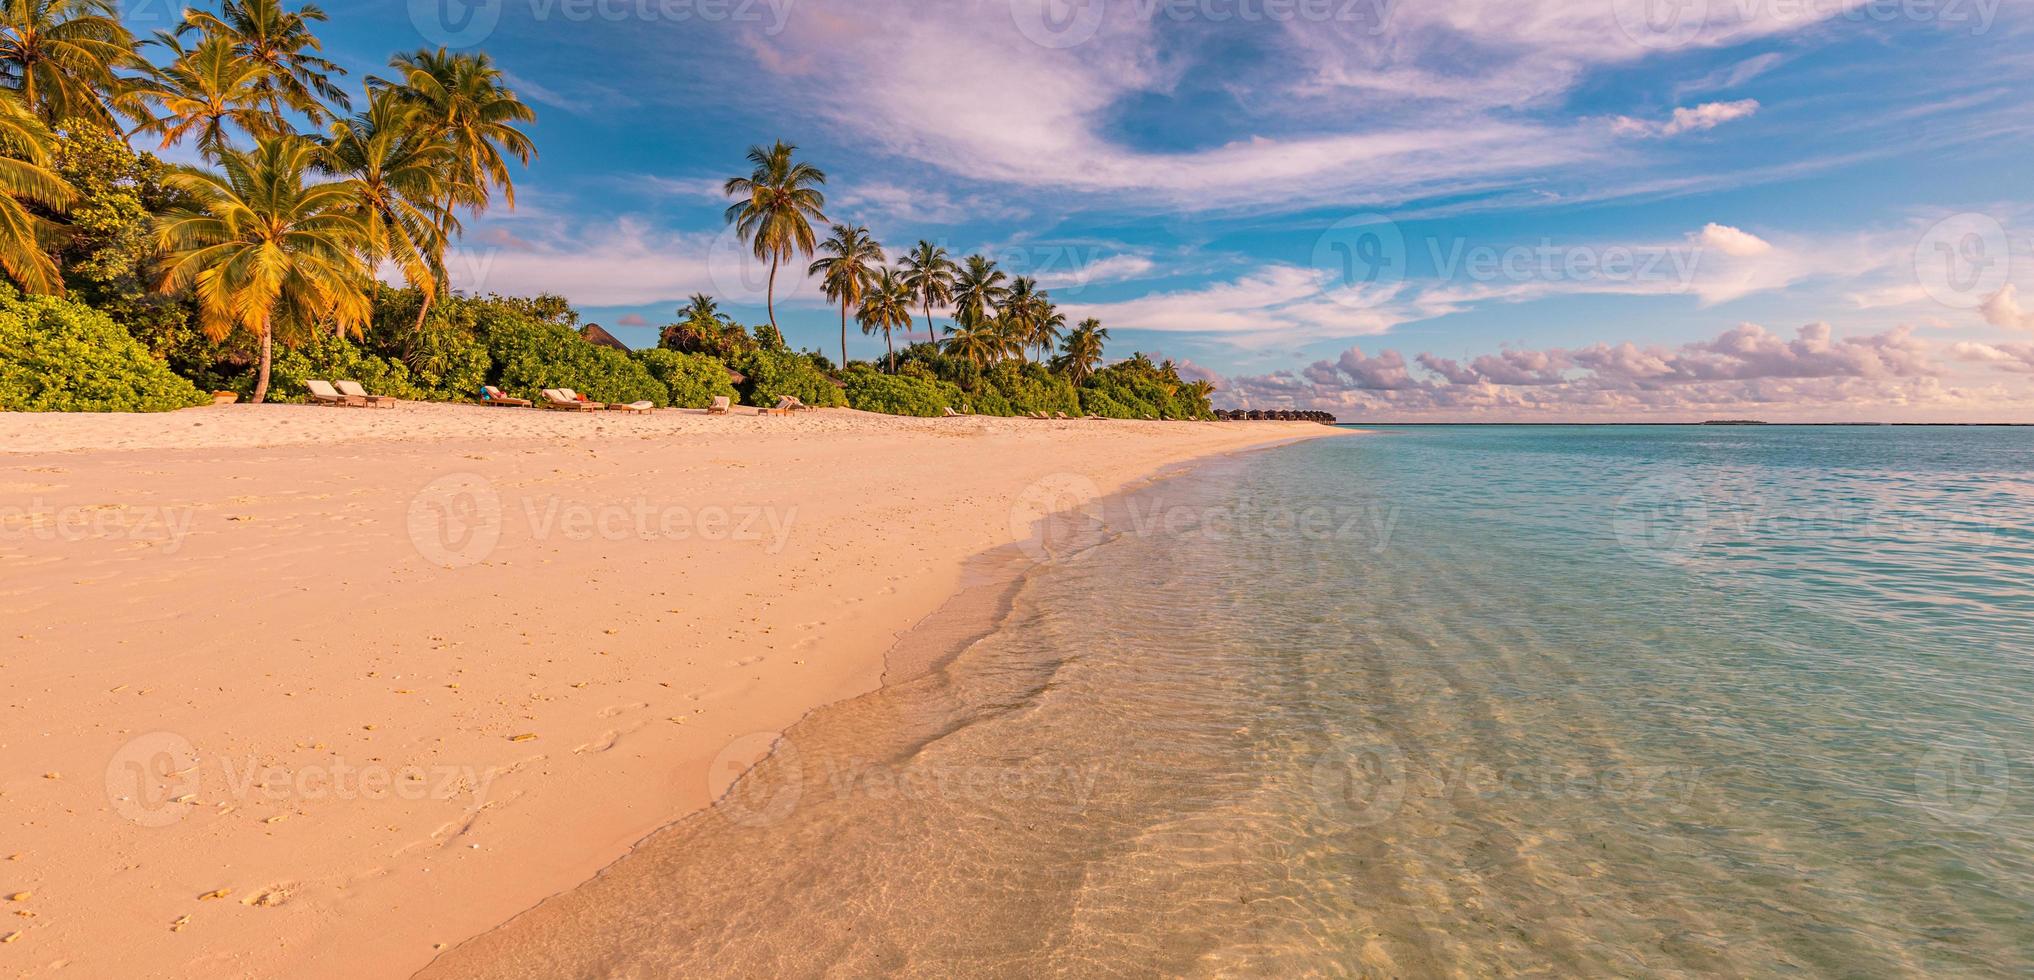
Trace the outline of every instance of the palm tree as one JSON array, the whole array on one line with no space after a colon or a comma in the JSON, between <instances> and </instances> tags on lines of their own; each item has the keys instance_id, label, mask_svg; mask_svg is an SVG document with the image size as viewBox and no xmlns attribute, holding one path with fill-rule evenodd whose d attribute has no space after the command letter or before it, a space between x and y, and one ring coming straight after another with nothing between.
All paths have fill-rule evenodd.
<instances>
[{"instance_id":1,"label":"palm tree","mask_svg":"<svg viewBox=\"0 0 2034 980\"><path fill-rule=\"evenodd\" d=\"M1086 318L1066 336L1059 357L1054 359L1053 369L1060 372L1077 388L1090 379L1103 358L1104 342L1108 336L1108 330L1100 325L1100 321L1094 318Z\"/></svg>"},{"instance_id":2,"label":"palm tree","mask_svg":"<svg viewBox=\"0 0 2034 980\"><path fill-rule=\"evenodd\" d=\"M1023 360L1025 348L1043 347L1047 350L1057 341L1060 327L1065 320L1053 310L1047 292L1037 288L1036 279L1020 276L1012 281L1002 305L1001 310L1014 354Z\"/></svg>"},{"instance_id":3,"label":"palm tree","mask_svg":"<svg viewBox=\"0 0 2034 980\"><path fill-rule=\"evenodd\" d=\"M69 206L76 197L76 191L51 169L50 132L13 92L0 90L0 270L30 293L64 293L60 268L43 246L56 224L24 208L24 201L58 211Z\"/></svg>"},{"instance_id":4,"label":"palm tree","mask_svg":"<svg viewBox=\"0 0 2034 980\"><path fill-rule=\"evenodd\" d=\"M683 322L704 321L717 324L723 320L723 315L719 312L716 300L708 294L696 293L689 297L686 305L679 308L677 313Z\"/></svg>"},{"instance_id":5,"label":"palm tree","mask_svg":"<svg viewBox=\"0 0 2034 980\"><path fill-rule=\"evenodd\" d=\"M308 3L292 13L280 0L223 0L220 11L187 10L185 28L199 28L209 37L223 38L239 53L268 69L259 82L262 96L272 114L280 119L285 106L300 112L315 125L335 116L318 99L326 99L342 110L350 109L350 97L330 78L347 74L344 69L321 56L322 47L309 25L328 19L320 8Z\"/></svg>"},{"instance_id":6,"label":"palm tree","mask_svg":"<svg viewBox=\"0 0 2034 980\"><path fill-rule=\"evenodd\" d=\"M997 270L993 261L981 255L969 255L956 277L953 288L954 318L959 325L972 328L984 326L990 313L1002 304L1009 289L1003 285L1005 274Z\"/></svg>"},{"instance_id":7,"label":"palm tree","mask_svg":"<svg viewBox=\"0 0 2034 980\"><path fill-rule=\"evenodd\" d=\"M163 67L149 66L136 91L142 98L161 105L163 116L144 121L134 130L162 136L160 148L166 149L194 136L200 154L215 161L230 144L229 125L255 136L276 135L276 121L263 107L262 81L269 72L265 66L238 53L227 39L205 36L194 48L185 48L178 36L159 31L152 42L171 50L172 60Z\"/></svg>"},{"instance_id":8,"label":"palm tree","mask_svg":"<svg viewBox=\"0 0 2034 980\"><path fill-rule=\"evenodd\" d=\"M835 224L831 229L832 235L818 247L823 257L811 263L807 274L820 276L823 295L841 305L841 367L848 365L845 344L848 309L860 303L874 276L876 267L885 261L883 249L870 235L866 227Z\"/></svg>"},{"instance_id":9,"label":"palm tree","mask_svg":"<svg viewBox=\"0 0 2034 980\"><path fill-rule=\"evenodd\" d=\"M1038 309L1038 293L1035 279L1018 275L1012 281L999 308L999 313L1007 337L1015 342L1020 349L1029 344L1033 321Z\"/></svg>"},{"instance_id":10,"label":"palm tree","mask_svg":"<svg viewBox=\"0 0 2034 980\"><path fill-rule=\"evenodd\" d=\"M774 315L774 282L779 264L800 255L811 256L815 247L811 221L826 222L823 191L826 175L813 165L793 161L796 147L779 140L772 147L752 146L746 156L753 166L750 176L729 178L722 187L726 195L737 200L724 212L727 223L735 226L742 240L752 245L756 258L769 261L770 269L766 293L766 310L772 331L778 331Z\"/></svg>"},{"instance_id":11,"label":"palm tree","mask_svg":"<svg viewBox=\"0 0 2034 980\"><path fill-rule=\"evenodd\" d=\"M888 352L889 372L894 374L896 370L894 347L891 334L893 328L900 328L908 334L912 324L912 305L917 295L904 277L894 270L885 267L869 286L856 315L866 335L879 331L883 334Z\"/></svg>"},{"instance_id":12,"label":"palm tree","mask_svg":"<svg viewBox=\"0 0 2034 980\"><path fill-rule=\"evenodd\" d=\"M1050 356L1052 348L1059 343L1065 331L1067 316L1048 300L1043 300L1042 309L1031 332L1031 342L1039 348L1041 363Z\"/></svg>"},{"instance_id":13,"label":"palm tree","mask_svg":"<svg viewBox=\"0 0 2034 980\"><path fill-rule=\"evenodd\" d=\"M1004 344L992 325L984 324L976 326L963 325L950 329L944 343L944 350L950 356L962 358L981 368L991 364L1001 356Z\"/></svg>"},{"instance_id":14,"label":"palm tree","mask_svg":"<svg viewBox=\"0 0 2034 980\"><path fill-rule=\"evenodd\" d=\"M452 237L454 208L462 205L475 215L485 210L491 200L493 188L499 187L508 206L514 208L515 194L504 153L526 166L536 154L533 142L517 125L535 122L535 113L508 88L502 73L485 53L453 54L442 47L433 52L427 49L393 58L390 65L402 73L399 81L369 78L370 89L391 88L399 100L417 111L413 123L432 139L450 145L446 183L437 211L439 245L443 246ZM431 302L427 296L419 311L416 327L421 330Z\"/></svg>"},{"instance_id":15,"label":"palm tree","mask_svg":"<svg viewBox=\"0 0 2034 980\"><path fill-rule=\"evenodd\" d=\"M80 119L107 131L120 131L113 113L128 111L127 83L116 74L117 70L137 63L134 38L122 24L115 0L0 0L0 86L16 90L23 105L53 127Z\"/></svg>"},{"instance_id":16,"label":"palm tree","mask_svg":"<svg viewBox=\"0 0 2034 980\"><path fill-rule=\"evenodd\" d=\"M953 302L954 279L957 268L944 248L925 240L920 240L917 245L901 262L904 281L923 305L929 336L936 339L937 335L931 311L934 304L944 306Z\"/></svg>"},{"instance_id":17,"label":"palm tree","mask_svg":"<svg viewBox=\"0 0 2034 980\"><path fill-rule=\"evenodd\" d=\"M440 212L453 150L448 143L434 140L413 124L414 110L386 88L370 92L368 109L352 119L335 121L324 145L325 155L319 167L330 173L352 178L368 235L364 255L370 265L392 261L427 304L436 296L438 282L443 278L444 229L458 230L458 221Z\"/></svg>"},{"instance_id":18,"label":"palm tree","mask_svg":"<svg viewBox=\"0 0 2034 980\"><path fill-rule=\"evenodd\" d=\"M168 176L167 182L195 198L198 207L173 209L159 220L157 236L166 261L159 288L163 293L194 288L202 329L217 340L241 328L259 337L260 359L252 402L263 402L267 390L274 332L280 327L307 330L329 321L341 331L356 330L371 316L370 272L361 257L371 236L352 180L307 184L306 179L322 152L315 145L290 135L262 139L252 151L224 151L219 174L187 168Z\"/></svg>"}]
</instances>

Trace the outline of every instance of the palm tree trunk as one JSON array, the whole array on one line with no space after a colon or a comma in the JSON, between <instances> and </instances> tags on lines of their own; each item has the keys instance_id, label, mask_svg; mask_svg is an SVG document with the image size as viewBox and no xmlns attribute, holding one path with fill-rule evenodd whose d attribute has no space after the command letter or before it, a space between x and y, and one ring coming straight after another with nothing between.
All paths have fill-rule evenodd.
<instances>
[{"instance_id":1,"label":"palm tree trunk","mask_svg":"<svg viewBox=\"0 0 2034 980\"><path fill-rule=\"evenodd\" d=\"M263 404L269 385L272 349L272 330L265 328L261 335L259 361L256 383L250 400L252 404Z\"/></svg>"},{"instance_id":2,"label":"palm tree trunk","mask_svg":"<svg viewBox=\"0 0 2034 980\"><path fill-rule=\"evenodd\" d=\"M778 258L774 255L772 256L766 291L766 309L770 326L781 338L781 334L774 317L774 282L779 262Z\"/></svg>"},{"instance_id":3,"label":"palm tree trunk","mask_svg":"<svg viewBox=\"0 0 2034 980\"><path fill-rule=\"evenodd\" d=\"M843 300L841 308L841 326L840 339L842 356L840 366L842 370L846 369L848 362L845 346L846 330L845 326L846 322L847 303Z\"/></svg>"},{"instance_id":4,"label":"palm tree trunk","mask_svg":"<svg viewBox=\"0 0 2034 980\"><path fill-rule=\"evenodd\" d=\"M885 333L886 348L888 349L889 373L894 375L896 373L895 364L895 356L894 345L892 340L890 331L886 326Z\"/></svg>"},{"instance_id":5,"label":"palm tree trunk","mask_svg":"<svg viewBox=\"0 0 2034 980\"><path fill-rule=\"evenodd\" d=\"M439 238L436 244L440 255L440 265L443 265L442 257L447 246L450 218L457 183L454 188L447 191L447 199L442 212L438 230ZM420 307L414 327L414 331L419 333L423 330L427 314L432 302L432 291L421 291ZM449 287L449 272L447 276Z\"/></svg>"}]
</instances>

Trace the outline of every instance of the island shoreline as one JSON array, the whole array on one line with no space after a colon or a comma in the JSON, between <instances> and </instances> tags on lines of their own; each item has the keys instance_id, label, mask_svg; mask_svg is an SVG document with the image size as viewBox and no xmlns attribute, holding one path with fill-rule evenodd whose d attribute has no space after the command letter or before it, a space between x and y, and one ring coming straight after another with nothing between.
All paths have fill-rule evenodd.
<instances>
[{"instance_id":1,"label":"island shoreline","mask_svg":"<svg viewBox=\"0 0 2034 980\"><path fill-rule=\"evenodd\" d=\"M1221 455L1347 432L1306 423L1049 422L1005 419L913 420L828 410L792 419L710 419L669 412L638 419L589 419L431 406L371 414L276 406L189 410L167 418L0 417L0 443L41 449L0 455L1 481L63 507L194 505L193 535L175 555L123 541L30 542L9 605L35 624L0 670L36 703L0 728L0 743L34 746L37 767L78 774L62 782L9 778L7 788L35 825L16 868L49 905L25 940L46 945L84 974L359 976L365 940L378 970L408 977L456 941L481 935L608 867L653 833L710 804L702 775L732 737L786 728L817 708L876 690L900 638L952 601L968 560L1008 540L1010 499L1052 474L1081 473L1114 494ZM513 526L520 504L637 496L734 500L801 508L792 542L779 554L694 543L505 538L486 564L454 572L420 563L403 526L405 495L449 469L491 481ZM469 764L492 780L485 798L404 803L231 796L210 758L241 755L288 768L325 760ZM167 828L134 827L95 775L136 742L165 732L187 738L208 756L189 814ZM668 591L678 618L648 608Z\"/></svg>"}]
</instances>

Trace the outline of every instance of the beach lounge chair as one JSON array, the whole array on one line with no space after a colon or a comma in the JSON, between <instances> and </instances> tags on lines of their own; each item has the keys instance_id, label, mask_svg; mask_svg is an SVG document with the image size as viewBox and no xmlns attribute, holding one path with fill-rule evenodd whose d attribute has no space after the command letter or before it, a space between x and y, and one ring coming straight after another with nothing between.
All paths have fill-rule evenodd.
<instances>
[{"instance_id":1,"label":"beach lounge chair","mask_svg":"<svg viewBox=\"0 0 2034 980\"><path fill-rule=\"evenodd\" d=\"M371 395L357 381L349 380L335 380L336 386L341 393L350 397L362 399L364 404L373 407L393 408L398 400L393 396Z\"/></svg>"},{"instance_id":2,"label":"beach lounge chair","mask_svg":"<svg viewBox=\"0 0 2034 980\"><path fill-rule=\"evenodd\" d=\"M1069 416L1062 411L1056 411L1054 414L1054 418L1058 420L1071 420Z\"/></svg>"},{"instance_id":3,"label":"beach lounge chair","mask_svg":"<svg viewBox=\"0 0 2034 980\"><path fill-rule=\"evenodd\" d=\"M961 417L959 413L955 411L952 407L948 406L943 408L943 417Z\"/></svg>"},{"instance_id":4,"label":"beach lounge chair","mask_svg":"<svg viewBox=\"0 0 2034 980\"><path fill-rule=\"evenodd\" d=\"M796 396L781 396L774 408L785 413L797 410L809 410L812 406L807 406Z\"/></svg>"},{"instance_id":5,"label":"beach lounge chair","mask_svg":"<svg viewBox=\"0 0 2034 980\"><path fill-rule=\"evenodd\" d=\"M364 398L355 398L336 391L329 382L323 380L307 379L305 383L312 404L338 406L364 407L367 403Z\"/></svg>"},{"instance_id":6,"label":"beach lounge chair","mask_svg":"<svg viewBox=\"0 0 2034 980\"><path fill-rule=\"evenodd\" d=\"M706 410L709 415L725 415L731 413L731 399L726 396L715 396L711 404Z\"/></svg>"},{"instance_id":7,"label":"beach lounge chair","mask_svg":"<svg viewBox=\"0 0 2034 980\"><path fill-rule=\"evenodd\" d=\"M654 403L646 400L640 400L629 403L610 403L606 405L606 409L612 411L623 411L638 414L646 414L654 410Z\"/></svg>"},{"instance_id":8,"label":"beach lounge chair","mask_svg":"<svg viewBox=\"0 0 2034 980\"><path fill-rule=\"evenodd\" d=\"M553 409L576 411L598 410L606 407L601 403L582 400L571 389L543 389L542 394L545 400L545 407Z\"/></svg>"},{"instance_id":9,"label":"beach lounge chair","mask_svg":"<svg viewBox=\"0 0 2034 980\"><path fill-rule=\"evenodd\" d=\"M532 403L528 400L508 396L499 388L491 385L483 387L481 403L490 406L513 407L530 407Z\"/></svg>"}]
</instances>

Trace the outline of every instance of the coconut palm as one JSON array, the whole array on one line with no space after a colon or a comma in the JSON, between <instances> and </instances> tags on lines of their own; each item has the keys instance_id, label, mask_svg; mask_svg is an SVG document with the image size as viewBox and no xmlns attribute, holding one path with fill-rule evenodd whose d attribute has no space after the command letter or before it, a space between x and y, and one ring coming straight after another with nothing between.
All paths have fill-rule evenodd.
<instances>
[{"instance_id":1,"label":"coconut palm","mask_svg":"<svg viewBox=\"0 0 2034 980\"><path fill-rule=\"evenodd\" d=\"M52 127L82 121L109 131L119 131L114 113L127 114L131 105L126 83L116 72L137 62L134 37L121 23L115 0L0 0L0 85L18 92L21 103Z\"/></svg>"},{"instance_id":2,"label":"coconut palm","mask_svg":"<svg viewBox=\"0 0 2034 980\"><path fill-rule=\"evenodd\" d=\"M352 179L368 234L364 254L370 265L391 261L428 304L434 298L443 275L444 229L459 230L458 221L440 212L453 151L450 144L432 139L413 123L414 110L386 88L370 92L368 109L351 119L335 121L324 144L325 154L320 169Z\"/></svg>"},{"instance_id":3,"label":"coconut palm","mask_svg":"<svg viewBox=\"0 0 2034 980\"><path fill-rule=\"evenodd\" d=\"M261 82L268 74L267 67L238 53L231 42L219 37L205 37L188 49L176 35L159 31L150 43L167 48L172 55L166 66L150 66L135 88L142 99L160 106L163 114L143 121L134 132L161 136L161 150L193 138L200 155L213 160L230 145L232 127L254 136L276 135L277 119L265 110Z\"/></svg>"},{"instance_id":4,"label":"coconut palm","mask_svg":"<svg viewBox=\"0 0 2034 980\"><path fill-rule=\"evenodd\" d=\"M953 288L954 318L959 325L972 328L986 326L990 316L1003 302L1008 290L1004 284L1005 274L997 269L993 261L981 255L969 255L955 277Z\"/></svg>"},{"instance_id":5,"label":"coconut palm","mask_svg":"<svg viewBox=\"0 0 2034 980\"><path fill-rule=\"evenodd\" d=\"M1053 347L1059 343L1066 330L1066 315L1047 299L1043 304L1042 311L1033 327L1030 338L1032 343L1039 348L1041 362L1049 358Z\"/></svg>"},{"instance_id":6,"label":"coconut palm","mask_svg":"<svg viewBox=\"0 0 2034 980\"><path fill-rule=\"evenodd\" d=\"M217 173L186 168L167 177L167 182L196 199L196 208L177 208L159 218L157 238L165 257L160 291L195 290L201 327L216 340L243 329L259 338L260 358L252 401L260 403L266 396L274 335L279 328L306 331L328 323L343 332L358 329L371 315L371 273L361 258L371 238L354 181L306 182L322 151L307 141L290 135L261 139L252 151L225 150Z\"/></svg>"},{"instance_id":7,"label":"coconut palm","mask_svg":"<svg viewBox=\"0 0 2034 980\"><path fill-rule=\"evenodd\" d=\"M831 236L818 247L822 257L809 265L808 274L821 276L821 293L841 306L841 366L846 367L846 322L849 308L860 304L875 275L876 268L886 260L883 249L870 235L866 227L835 224Z\"/></svg>"},{"instance_id":8,"label":"coconut palm","mask_svg":"<svg viewBox=\"0 0 2034 980\"><path fill-rule=\"evenodd\" d=\"M701 321L719 324L725 318L718 309L717 302L712 296L702 293L696 293L689 297L686 305L679 308L677 314L683 322Z\"/></svg>"},{"instance_id":9,"label":"coconut palm","mask_svg":"<svg viewBox=\"0 0 2034 980\"><path fill-rule=\"evenodd\" d=\"M772 332L778 331L774 315L774 282L779 265L798 256L812 256L815 246L812 222L827 222L823 211L825 174L814 166L793 160L796 147L779 140L772 147L752 146L746 156L754 168L748 177L731 177L723 185L724 194L737 200L726 209L725 220L735 227L742 241L751 245L757 258L768 261L770 269L766 291L766 310Z\"/></svg>"},{"instance_id":10,"label":"coconut palm","mask_svg":"<svg viewBox=\"0 0 2034 980\"><path fill-rule=\"evenodd\" d=\"M224 0L218 13L196 9L186 10L186 28L200 29L209 37L225 39L237 52L268 69L259 82L262 97L272 115L280 118L286 106L304 115L314 124L321 124L335 116L319 99L327 100L341 110L350 109L351 102L344 89L330 80L347 72L321 55L322 47L310 25L328 19L318 6L306 4L296 11L289 10L281 0Z\"/></svg>"},{"instance_id":11,"label":"coconut palm","mask_svg":"<svg viewBox=\"0 0 2034 980\"><path fill-rule=\"evenodd\" d=\"M993 363L1002 355L1003 342L992 324L983 324L976 326L964 325L949 329L944 345L944 351L950 356L966 359L980 369Z\"/></svg>"},{"instance_id":12,"label":"coconut palm","mask_svg":"<svg viewBox=\"0 0 2034 980\"><path fill-rule=\"evenodd\" d=\"M454 54L442 48L393 57L390 64L401 74L397 80L369 78L369 89L391 89L398 100L415 110L414 124L431 138L450 145L447 178L437 211L439 242L450 241L455 206L476 214L486 210L497 187L511 209L515 203L514 186L506 163L509 156L526 166L536 154L533 142L517 125L535 122L535 112L510 90L502 73L484 53ZM416 327L421 329L430 305L428 296L419 311Z\"/></svg>"},{"instance_id":13,"label":"coconut palm","mask_svg":"<svg viewBox=\"0 0 2034 980\"><path fill-rule=\"evenodd\" d=\"M1059 356L1054 359L1052 367L1077 387L1089 380L1103 359L1104 342L1108 336L1108 330L1100 325L1100 320L1088 318L1082 321L1066 336Z\"/></svg>"},{"instance_id":14,"label":"coconut palm","mask_svg":"<svg viewBox=\"0 0 2034 980\"><path fill-rule=\"evenodd\" d=\"M1058 330L1046 324L1052 313L1047 292L1039 289L1034 278L1019 276L1012 281L1000 309L1005 329L1014 354L1022 360L1027 348L1040 346L1044 334L1049 333L1056 342Z\"/></svg>"},{"instance_id":15,"label":"coconut palm","mask_svg":"<svg viewBox=\"0 0 2034 980\"><path fill-rule=\"evenodd\" d=\"M944 306L953 302L954 277L957 268L944 248L921 239L900 264L904 280L923 306L929 337L937 337L931 310L934 305Z\"/></svg>"},{"instance_id":16,"label":"coconut palm","mask_svg":"<svg viewBox=\"0 0 2034 980\"><path fill-rule=\"evenodd\" d=\"M50 132L13 92L0 90L0 271L30 293L63 293L61 270L43 246L57 226L24 206L24 202L58 210L69 206L77 195L74 189L51 169Z\"/></svg>"},{"instance_id":17,"label":"coconut palm","mask_svg":"<svg viewBox=\"0 0 2034 980\"><path fill-rule=\"evenodd\" d=\"M904 276L895 270L884 268L869 286L858 310L857 317L865 334L882 333L885 340L890 373L895 373L896 363L892 334L893 328L901 329L908 334L912 325L912 307L917 295Z\"/></svg>"}]
</instances>

